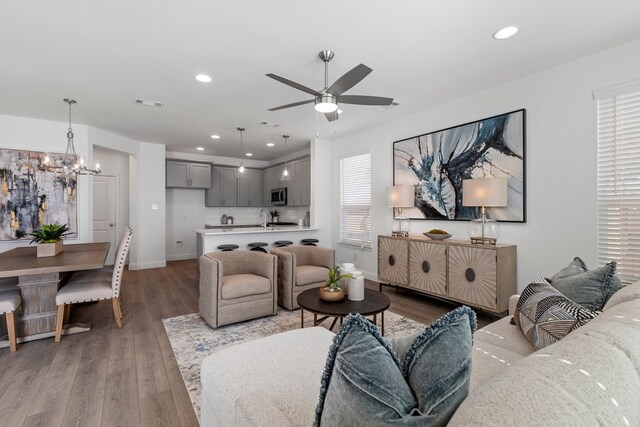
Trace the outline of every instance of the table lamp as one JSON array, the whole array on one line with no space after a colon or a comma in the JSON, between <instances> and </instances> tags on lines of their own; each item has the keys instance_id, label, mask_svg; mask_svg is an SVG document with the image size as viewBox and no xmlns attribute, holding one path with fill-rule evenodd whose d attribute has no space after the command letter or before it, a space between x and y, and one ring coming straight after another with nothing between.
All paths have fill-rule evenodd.
<instances>
[{"instance_id":1,"label":"table lamp","mask_svg":"<svg viewBox=\"0 0 640 427\"><path fill-rule=\"evenodd\" d=\"M398 217L394 217L394 223L392 233L393 236L409 237L409 220L402 217L402 209L415 206L415 185L395 185L386 188L386 194L387 206L398 209Z\"/></svg>"},{"instance_id":2,"label":"table lamp","mask_svg":"<svg viewBox=\"0 0 640 427\"><path fill-rule=\"evenodd\" d=\"M503 207L507 206L507 180L504 178L482 178L480 179L473 179L463 180L462 195L462 205L467 206L480 207L480 218L471 220L468 227L468 233L472 243L477 244L486 244L495 245L500 233L498 223L494 220L486 218L486 207Z\"/></svg>"}]
</instances>

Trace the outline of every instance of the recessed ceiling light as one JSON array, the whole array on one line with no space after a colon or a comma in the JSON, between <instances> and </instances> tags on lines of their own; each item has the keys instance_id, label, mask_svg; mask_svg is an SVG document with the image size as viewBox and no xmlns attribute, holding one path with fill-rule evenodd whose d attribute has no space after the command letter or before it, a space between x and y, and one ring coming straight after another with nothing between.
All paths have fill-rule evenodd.
<instances>
[{"instance_id":1,"label":"recessed ceiling light","mask_svg":"<svg viewBox=\"0 0 640 427\"><path fill-rule=\"evenodd\" d=\"M209 83L213 80L212 79L209 75L203 74L199 74L195 76L195 78L196 80L203 83Z\"/></svg>"},{"instance_id":2,"label":"recessed ceiling light","mask_svg":"<svg viewBox=\"0 0 640 427\"><path fill-rule=\"evenodd\" d=\"M338 114L342 114L344 112L340 109L338 109L337 112Z\"/></svg>"},{"instance_id":3,"label":"recessed ceiling light","mask_svg":"<svg viewBox=\"0 0 640 427\"><path fill-rule=\"evenodd\" d=\"M202 147L196 147L196 150L200 151L204 151L204 148Z\"/></svg>"},{"instance_id":4,"label":"recessed ceiling light","mask_svg":"<svg viewBox=\"0 0 640 427\"><path fill-rule=\"evenodd\" d=\"M245 154L247 155L246 156L250 157L254 155L253 154L249 152Z\"/></svg>"},{"instance_id":5,"label":"recessed ceiling light","mask_svg":"<svg viewBox=\"0 0 640 427\"><path fill-rule=\"evenodd\" d=\"M212 137L210 138L215 139L220 139L220 136L216 134L214 134L210 136Z\"/></svg>"},{"instance_id":6,"label":"recessed ceiling light","mask_svg":"<svg viewBox=\"0 0 640 427\"><path fill-rule=\"evenodd\" d=\"M513 26L509 26L501 29L497 31L493 34L493 38L497 40L502 40L507 39L514 36L518 33L519 29L517 27Z\"/></svg>"},{"instance_id":7,"label":"recessed ceiling light","mask_svg":"<svg viewBox=\"0 0 640 427\"><path fill-rule=\"evenodd\" d=\"M273 147L275 144L271 142L270 142L266 144L268 147Z\"/></svg>"}]
</instances>

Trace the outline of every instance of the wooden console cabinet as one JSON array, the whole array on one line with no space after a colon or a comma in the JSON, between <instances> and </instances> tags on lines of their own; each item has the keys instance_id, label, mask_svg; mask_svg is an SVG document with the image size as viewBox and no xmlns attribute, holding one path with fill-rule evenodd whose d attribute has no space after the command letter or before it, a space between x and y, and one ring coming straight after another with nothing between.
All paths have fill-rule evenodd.
<instances>
[{"instance_id":1,"label":"wooden console cabinet","mask_svg":"<svg viewBox=\"0 0 640 427\"><path fill-rule=\"evenodd\" d=\"M436 241L418 236L405 237L378 236L378 276L379 280L444 299L458 302L496 314L507 311L509 297L516 293L516 246L500 244L495 246L473 245L468 242L451 240Z\"/></svg>"}]
</instances>

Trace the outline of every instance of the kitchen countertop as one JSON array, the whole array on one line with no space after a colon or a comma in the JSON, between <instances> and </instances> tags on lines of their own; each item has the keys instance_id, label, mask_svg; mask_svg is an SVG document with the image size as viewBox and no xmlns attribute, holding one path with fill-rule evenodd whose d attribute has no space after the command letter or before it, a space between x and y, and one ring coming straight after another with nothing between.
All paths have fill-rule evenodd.
<instances>
[{"instance_id":1,"label":"kitchen countertop","mask_svg":"<svg viewBox=\"0 0 640 427\"><path fill-rule=\"evenodd\" d=\"M226 235L235 234L261 234L289 232L297 232L318 230L317 228L308 226L300 226L296 225L294 226L279 226L266 228L262 227L232 226L228 228L204 229L195 229L196 233L206 236Z\"/></svg>"}]
</instances>

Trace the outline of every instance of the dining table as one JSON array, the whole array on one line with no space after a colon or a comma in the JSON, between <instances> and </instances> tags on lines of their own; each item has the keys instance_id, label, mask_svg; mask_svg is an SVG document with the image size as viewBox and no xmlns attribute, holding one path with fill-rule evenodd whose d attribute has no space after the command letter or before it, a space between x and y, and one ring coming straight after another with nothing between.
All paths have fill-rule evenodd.
<instances>
[{"instance_id":1,"label":"dining table","mask_svg":"<svg viewBox=\"0 0 640 427\"><path fill-rule=\"evenodd\" d=\"M65 274L76 271L99 269L103 269L110 245L109 241L96 243L64 244L62 252L54 256L44 257L36 257L36 246L19 247L0 253L0 278L6 278L17 277L22 301L20 309L16 314L16 334L18 343L55 336L57 314L56 295L64 280ZM63 334L68 335L83 332L90 330L90 324L67 324L63 330ZM8 347L8 340L1 340L0 347Z\"/></svg>"}]
</instances>

